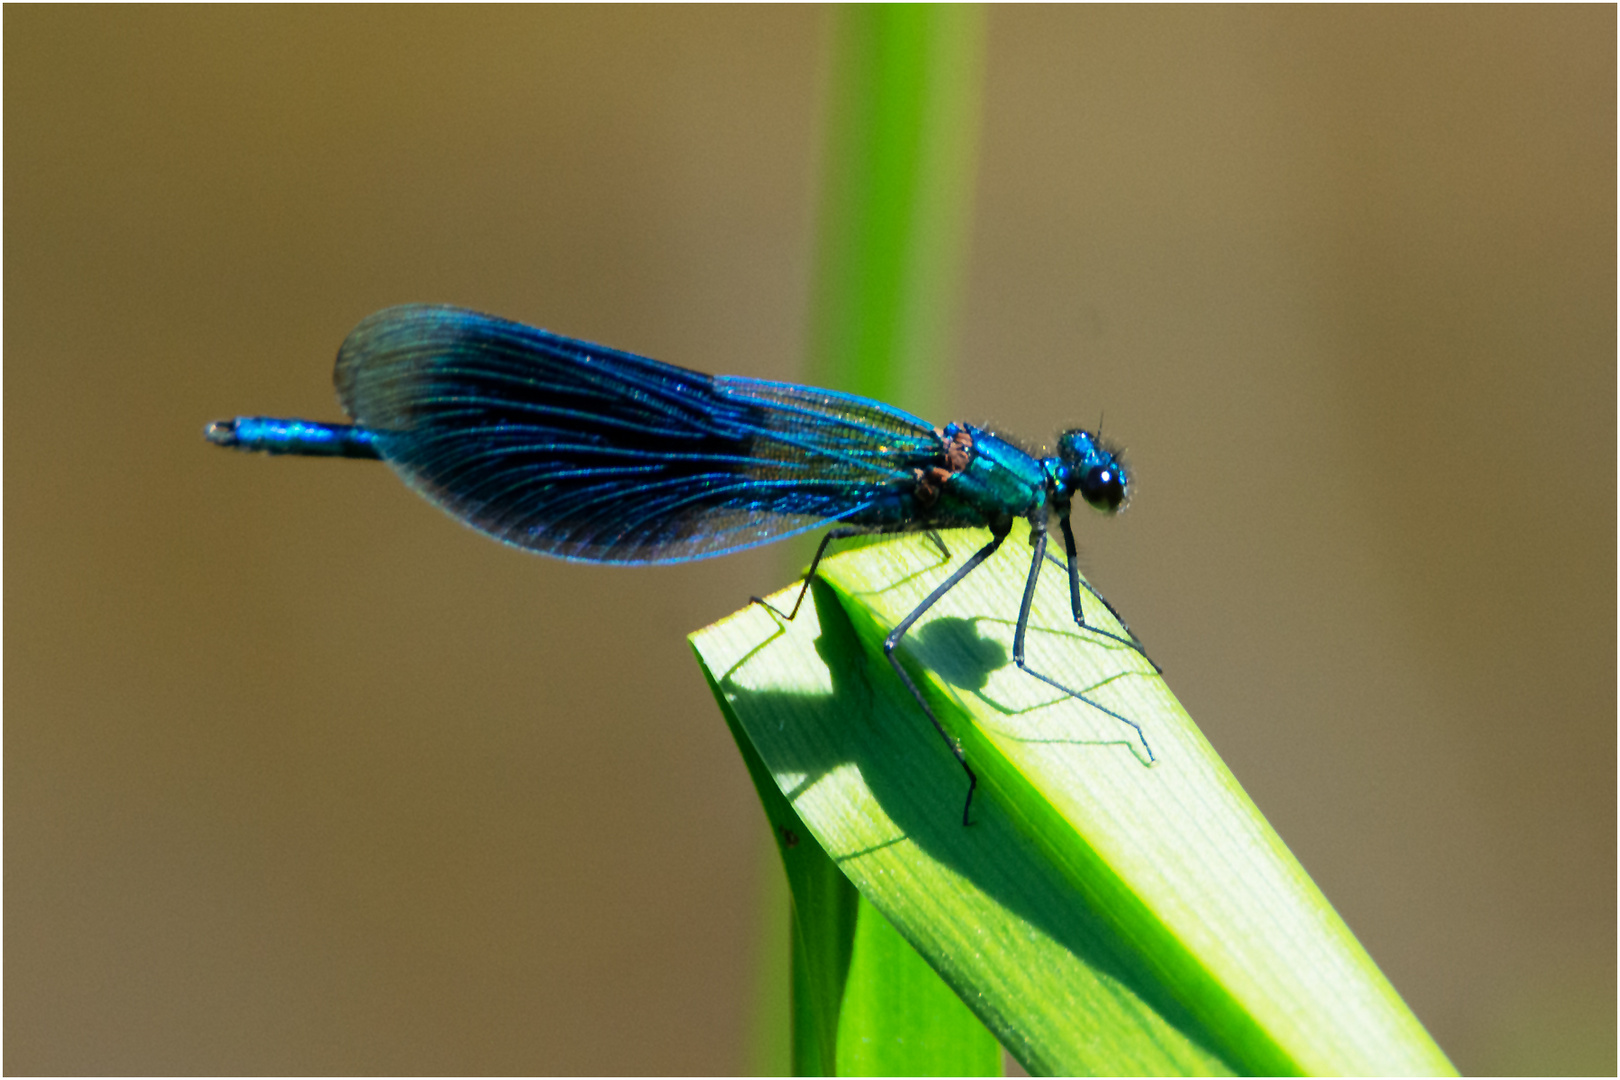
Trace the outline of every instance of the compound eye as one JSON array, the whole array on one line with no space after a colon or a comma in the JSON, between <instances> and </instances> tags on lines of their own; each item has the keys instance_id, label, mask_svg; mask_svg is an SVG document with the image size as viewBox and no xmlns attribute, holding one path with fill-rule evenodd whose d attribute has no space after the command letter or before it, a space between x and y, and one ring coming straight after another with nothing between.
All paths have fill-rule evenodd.
<instances>
[{"instance_id":1,"label":"compound eye","mask_svg":"<svg viewBox=\"0 0 1620 1080\"><path fill-rule=\"evenodd\" d=\"M1115 512L1124 501L1125 486L1117 468L1105 466L1093 466L1083 473L1079 487L1080 496L1091 506L1104 512Z\"/></svg>"}]
</instances>

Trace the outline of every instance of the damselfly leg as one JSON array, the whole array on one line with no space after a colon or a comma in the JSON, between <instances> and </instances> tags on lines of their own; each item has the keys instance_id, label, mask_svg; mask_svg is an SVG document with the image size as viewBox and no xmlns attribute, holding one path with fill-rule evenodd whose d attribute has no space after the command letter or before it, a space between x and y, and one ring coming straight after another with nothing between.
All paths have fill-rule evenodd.
<instances>
[{"instance_id":1,"label":"damselfly leg","mask_svg":"<svg viewBox=\"0 0 1620 1080\"><path fill-rule=\"evenodd\" d=\"M1138 723L1087 696L1029 667L1025 658L1025 639L1039 574L1046 555L1047 534L1044 529L1032 530L1032 540L1035 548L1015 630L1013 656L1015 664L1027 674L1127 725L1134 729L1151 763L1156 759L1141 727ZM1078 591L1075 587L1073 599L1077 622L1080 617ZM1065 532L1072 546L1072 534L1065 519ZM1071 570L1071 587L1077 579L1077 573ZM1119 640L1116 635L1108 634L1104 631L1097 631ZM1070 567L1074 567L1074 558L1070 554ZM1089 627L1082 623L1084 628L1096 631L1095 627Z\"/></svg>"},{"instance_id":2,"label":"damselfly leg","mask_svg":"<svg viewBox=\"0 0 1620 1080\"><path fill-rule=\"evenodd\" d=\"M1047 552L1044 557L1065 570L1069 581L1073 616L1079 628L1117 641L1135 650L1152 666L1157 674L1163 674L1163 669L1146 653L1144 645L1106 598L1079 574L1077 559L1077 548L1070 520L1064 516L1059 522L1065 541L1066 563ZM1082 588L1104 606L1126 633L1123 637L1085 620L1080 592ZM1045 550L1044 537L1040 546Z\"/></svg>"},{"instance_id":3,"label":"damselfly leg","mask_svg":"<svg viewBox=\"0 0 1620 1080\"><path fill-rule=\"evenodd\" d=\"M801 589L790 611L785 614L762 598L752 595L749 601L763 607L787 621L792 621L796 616L815 576L816 571L830 543L836 540L846 539L869 534L866 530L850 528L831 530L823 536L804 578Z\"/></svg>"},{"instance_id":4,"label":"damselfly leg","mask_svg":"<svg viewBox=\"0 0 1620 1080\"><path fill-rule=\"evenodd\" d=\"M970 825L970 809L977 782L977 776L967 762L958 740L948 734L895 654L898 644L912 625L936 603L998 549L1011 529L1005 529L998 533L934 590L886 636L883 647L885 656L968 776L969 787L963 810L963 825Z\"/></svg>"}]
</instances>

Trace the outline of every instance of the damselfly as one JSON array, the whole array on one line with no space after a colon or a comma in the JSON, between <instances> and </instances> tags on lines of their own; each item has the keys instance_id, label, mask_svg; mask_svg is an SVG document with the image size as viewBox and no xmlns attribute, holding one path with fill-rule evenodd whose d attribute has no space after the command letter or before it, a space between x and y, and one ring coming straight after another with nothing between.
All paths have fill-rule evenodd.
<instances>
[{"instance_id":1,"label":"damselfly","mask_svg":"<svg viewBox=\"0 0 1620 1080\"><path fill-rule=\"evenodd\" d=\"M1069 581L1073 616L1079 628L1142 649L1121 620L1124 637L1085 621L1081 589L1118 614L1079 576L1070 514L1074 497L1108 515L1125 504L1129 483L1117 454L1084 429L1063 431L1054 455L1038 458L988 430L957 422L941 428L875 400L793 384L704 374L447 305L410 305L383 310L363 320L339 350L334 377L341 403L354 425L248 416L209 424L205 436L216 445L280 454L384 459L413 489L463 523L510 545L560 558L600 563L672 563L720 555L828 526L788 620L795 616L830 541L864 534L925 532L944 550L939 530L987 528L992 537L886 635L884 655L968 775L965 824L978 778L895 654L906 633L922 615L1000 547L1018 521L1028 522L1033 555L1014 635L1013 660L1022 671L1132 727L1153 760L1141 725L1026 665L1024 638L1052 523L1063 535Z\"/></svg>"}]
</instances>

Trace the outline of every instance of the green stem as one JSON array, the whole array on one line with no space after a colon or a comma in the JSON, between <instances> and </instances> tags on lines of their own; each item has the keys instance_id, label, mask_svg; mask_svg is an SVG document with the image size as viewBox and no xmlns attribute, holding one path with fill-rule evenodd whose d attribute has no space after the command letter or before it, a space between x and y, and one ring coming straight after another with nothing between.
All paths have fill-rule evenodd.
<instances>
[{"instance_id":1,"label":"green stem","mask_svg":"<svg viewBox=\"0 0 1620 1080\"><path fill-rule=\"evenodd\" d=\"M941 403L951 325L950 310L959 282L969 220L983 46L983 11L975 6L861 5L834 8L809 357L811 381L930 413ZM848 1075L1000 1073L1000 1051L996 1042L877 910L863 901L826 856L815 872L793 866L808 857L784 849L794 900L793 998L795 1072Z\"/></svg>"},{"instance_id":2,"label":"green stem","mask_svg":"<svg viewBox=\"0 0 1620 1080\"><path fill-rule=\"evenodd\" d=\"M982 69L984 14L977 6L902 5L850 5L834 9L833 46L819 215L810 343L810 374L814 382L932 415L944 399L940 391L969 229Z\"/></svg>"}]
</instances>

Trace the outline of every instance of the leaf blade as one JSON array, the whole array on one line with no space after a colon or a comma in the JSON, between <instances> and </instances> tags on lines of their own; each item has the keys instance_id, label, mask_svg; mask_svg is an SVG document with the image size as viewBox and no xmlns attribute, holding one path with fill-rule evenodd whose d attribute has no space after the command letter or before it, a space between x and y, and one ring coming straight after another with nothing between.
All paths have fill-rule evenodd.
<instances>
[{"instance_id":1,"label":"leaf blade","mask_svg":"<svg viewBox=\"0 0 1620 1080\"><path fill-rule=\"evenodd\" d=\"M1036 682L992 653L1006 651L1027 565L1010 544L916 624L908 661L944 723L957 734L983 780L971 830L958 823L966 778L881 658L878 641L948 571L932 546L907 538L829 559L801 620L783 626L757 605L693 636L694 645L796 811L833 860L1031 1072L1450 1073L1451 1067L1150 668L1132 653L1075 629L1058 575L1043 575L1031 621L1030 660L1094 689L1096 698L1146 724L1161 762L1150 769L1129 748L1136 734L1079 703L1041 698Z\"/></svg>"}]
</instances>

